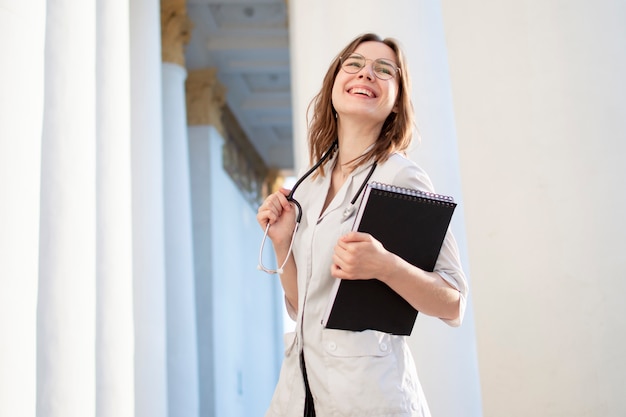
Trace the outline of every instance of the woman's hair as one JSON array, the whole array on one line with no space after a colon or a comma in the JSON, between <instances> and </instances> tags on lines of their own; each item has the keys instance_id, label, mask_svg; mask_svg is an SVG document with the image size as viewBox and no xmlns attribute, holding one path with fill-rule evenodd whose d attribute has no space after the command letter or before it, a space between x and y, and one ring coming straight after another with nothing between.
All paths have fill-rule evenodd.
<instances>
[{"instance_id":1,"label":"woman's hair","mask_svg":"<svg viewBox=\"0 0 626 417\"><path fill-rule=\"evenodd\" d=\"M337 138L337 125L336 112L332 103L332 90L336 76L341 67L341 57L351 54L362 43L370 41L381 42L388 46L395 52L397 65L400 70L397 74L398 80L398 94L396 100L396 112L391 112L384 122L379 136L373 147L365 154L349 163L355 165L371 159L380 162L387 160L393 152L404 152L409 146L411 142L415 125L413 107L410 98L411 89L408 69L403 51L396 40L389 38L383 39L374 33L367 33L356 38L343 49L333 60L324 78L321 90L313 99L308 107L307 115L313 110L308 133L309 154L311 162L319 160ZM324 174L320 166L318 173ZM322 165L326 165L327 159Z\"/></svg>"}]
</instances>

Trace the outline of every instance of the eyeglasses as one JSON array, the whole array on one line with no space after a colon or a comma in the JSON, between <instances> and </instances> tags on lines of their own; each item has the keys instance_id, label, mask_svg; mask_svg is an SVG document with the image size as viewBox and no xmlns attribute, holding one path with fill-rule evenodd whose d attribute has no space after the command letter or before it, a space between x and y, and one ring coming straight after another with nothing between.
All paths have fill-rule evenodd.
<instances>
[{"instance_id":1,"label":"eyeglasses","mask_svg":"<svg viewBox=\"0 0 626 417\"><path fill-rule=\"evenodd\" d=\"M372 69L376 77L382 80L388 80L394 77L396 73L401 70L392 62L381 58L373 60L367 59L363 56L357 53L353 53L347 57L340 57L341 67L346 73L355 74L362 70L366 65L368 60L372 62Z\"/></svg>"}]
</instances>

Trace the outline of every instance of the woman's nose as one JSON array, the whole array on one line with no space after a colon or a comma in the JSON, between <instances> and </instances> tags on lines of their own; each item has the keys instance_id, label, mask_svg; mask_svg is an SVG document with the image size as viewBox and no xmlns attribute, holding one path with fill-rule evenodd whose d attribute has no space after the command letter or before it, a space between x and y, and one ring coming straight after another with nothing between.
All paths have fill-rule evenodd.
<instances>
[{"instance_id":1,"label":"woman's nose","mask_svg":"<svg viewBox=\"0 0 626 417\"><path fill-rule=\"evenodd\" d=\"M366 64L359 72L359 77L362 77L367 76L368 80L373 80L375 77L373 69L373 65L370 63L371 64Z\"/></svg>"}]
</instances>

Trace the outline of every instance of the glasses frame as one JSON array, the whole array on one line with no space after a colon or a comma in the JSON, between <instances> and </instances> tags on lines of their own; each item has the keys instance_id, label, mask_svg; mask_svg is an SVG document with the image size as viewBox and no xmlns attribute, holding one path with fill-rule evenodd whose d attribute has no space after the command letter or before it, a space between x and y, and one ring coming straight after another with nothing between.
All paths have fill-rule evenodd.
<instances>
[{"instance_id":1,"label":"glasses frame","mask_svg":"<svg viewBox=\"0 0 626 417\"><path fill-rule=\"evenodd\" d=\"M395 78L395 74L400 75L402 70L393 62L383 58L371 59L366 59L363 55L353 52L348 55L340 57L340 68L345 72L349 74L356 74L363 70L367 65L368 61L372 62L372 71L376 78L386 81ZM346 60L351 58L355 58L359 59L363 61L363 66L359 68L355 68L354 67L355 71L351 71L344 66ZM381 77L379 73L375 69L377 63L382 65L389 66L394 70L394 74L390 74L388 78ZM348 68L353 69L349 67Z\"/></svg>"}]
</instances>

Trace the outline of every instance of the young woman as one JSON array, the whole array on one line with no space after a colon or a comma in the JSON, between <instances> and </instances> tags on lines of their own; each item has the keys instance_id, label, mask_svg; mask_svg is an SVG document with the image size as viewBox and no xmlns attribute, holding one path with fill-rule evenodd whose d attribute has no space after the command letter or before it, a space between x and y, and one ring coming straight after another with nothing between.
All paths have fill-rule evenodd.
<instances>
[{"instance_id":1,"label":"young woman","mask_svg":"<svg viewBox=\"0 0 626 417\"><path fill-rule=\"evenodd\" d=\"M352 41L333 61L323 81L322 89L312 102L312 117L309 128L309 149L312 162L322 161L298 186L294 196L301 208L302 217L291 248L292 235L298 210L288 199L289 190L283 189L270 195L259 208L257 219L271 240L278 260L280 278L284 291L287 310L296 323L296 331L285 335L286 351L277 387L266 417L293 416L415 417L430 416L405 337L369 330L355 332L325 328L322 323L335 279L355 280L376 277L397 292L421 313L439 318L455 327L461 324L468 289L452 234L448 230L434 273L421 270L388 251L370 235L351 231L355 213L347 209L364 182L371 181L432 192L433 188L427 174L403 154L410 144L414 126L409 77L403 53L396 41L367 33Z\"/></svg>"}]
</instances>

